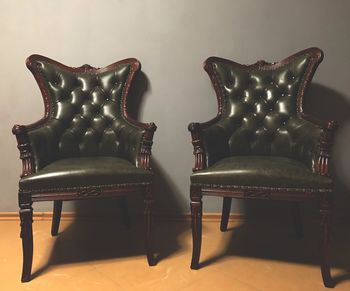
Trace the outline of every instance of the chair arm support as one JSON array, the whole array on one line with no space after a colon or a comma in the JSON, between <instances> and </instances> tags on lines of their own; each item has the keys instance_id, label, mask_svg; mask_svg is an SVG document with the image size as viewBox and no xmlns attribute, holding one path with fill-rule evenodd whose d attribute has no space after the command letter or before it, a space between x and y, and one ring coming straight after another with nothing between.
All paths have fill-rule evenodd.
<instances>
[{"instance_id":1,"label":"chair arm support","mask_svg":"<svg viewBox=\"0 0 350 291\"><path fill-rule=\"evenodd\" d=\"M21 177L24 177L29 175L35 172L32 147L30 141L28 134L27 135L27 130L26 126L20 125L14 125L12 129L12 133L16 136L17 143L17 147L19 150L20 154L20 158L22 161L22 172Z\"/></svg>"},{"instance_id":2,"label":"chair arm support","mask_svg":"<svg viewBox=\"0 0 350 291\"><path fill-rule=\"evenodd\" d=\"M300 112L300 116L305 120L309 122L314 125L322 128L322 132L319 141L319 145L317 162L315 166L315 172L320 174L329 176L329 171L328 166L330 155L331 148L333 144L334 134L338 126L337 122L333 120L329 121L325 121L321 120L303 112Z\"/></svg>"},{"instance_id":3,"label":"chair arm support","mask_svg":"<svg viewBox=\"0 0 350 291\"><path fill-rule=\"evenodd\" d=\"M302 114L301 117L297 132L294 138L295 143L298 145L298 151L300 159L308 165L314 173L326 176L330 176L329 162L331 151L331 147L333 143L333 138L337 125L335 121L324 122L316 119L308 115Z\"/></svg>"},{"instance_id":4,"label":"chair arm support","mask_svg":"<svg viewBox=\"0 0 350 291\"><path fill-rule=\"evenodd\" d=\"M330 164L331 148L333 144L334 134L337 128L337 123L334 121L329 121L323 129L319 142L319 149L316 161L314 170L317 174L321 175L330 176L330 170L329 166Z\"/></svg>"},{"instance_id":5,"label":"chair arm support","mask_svg":"<svg viewBox=\"0 0 350 291\"><path fill-rule=\"evenodd\" d=\"M188 129L191 133L192 140L192 144L194 149L193 153L195 157L195 164L193 168L192 167L193 172L195 172L201 170L205 168L205 164L204 163L206 154L203 145L202 136L202 132L201 127L199 123L190 123L188 127Z\"/></svg>"},{"instance_id":6,"label":"chair arm support","mask_svg":"<svg viewBox=\"0 0 350 291\"><path fill-rule=\"evenodd\" d=\"M127 119L128 125L123 138L124 140L124 144L123 148L128 160L137 166L135 167L151 170L150 159L154 133L157 128L154 123L142 123L131 119Z\"/></svg>"},{"instance_id":7,"label":"chair arm support","mask_svg":"<svg viewBox=\"0 0 350 291\"><path fill-rule=\"evenodd\" d=\"M195 172L203 169L207 167L212 164L220 158L224 150L218 151L220 147L218 143L215 147L211 147L208 142L212 134L208 129L214 127L222 116L218 115L216 117L207 122L201 123L190 123L187 129L191 132L192 142L194 149L193 153L195 157L195 164L192 170ZM215 136L216 139L226 150L227 144L225 133L224 136L221 136L224 142L220 143L219 140L220 140L219 136Z\"/></svg>"}]
</instances>

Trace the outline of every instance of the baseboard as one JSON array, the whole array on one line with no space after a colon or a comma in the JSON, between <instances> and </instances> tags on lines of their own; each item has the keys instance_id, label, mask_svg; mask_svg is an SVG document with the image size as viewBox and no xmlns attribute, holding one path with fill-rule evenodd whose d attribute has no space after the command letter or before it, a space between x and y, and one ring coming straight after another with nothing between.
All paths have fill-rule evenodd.
<instances>
[{"instance_id":1,"label":"baseboard","mask_svg":"<svg viewBox=\"0 0 350 291\"><path fill-rule=\"evenodd\" d=\"M71 221L76 220L93 220L104 219L112 215L94 214L86 214L82 215L74 212L62 212L61 216L61 220ZM165 221L191 221L191 213L180 213L178 214L156 214L155 216L156 220ZM33 221L48 221L52 220L53 212L33 212ZM19 221L19 216L18 212L0 212L0 221ZM220 221L221 217L221 213L203 213L203 221ZM243 214L230 214L230 220L245 220L245 215Z\"/></svg>"},{"instance_id":2,"label":"baseboard","mask_svg":"<svg viewBox=\"0 0 350 291\"><path fill-rule=\"evenodd\" d=\"M112 215L104 214L79 214L75 212L62 212L61 217L62 222L63 221L90 220L102 220L107 218L114 217ZM250 216L240 213L230 213L229 221L241 222L248 221L280 221L287 220L289 217L279 218L268 216ZM155 214L155 218L157 221L174 222L182 222L191 221L191 213L178 213L176 214ZM33 221L51 221L53 213L51 212L33 212ZM19 221L19 216L18 212L0 212L0 221ZM221 213L203 213L203 221L210 222L219 222L221 219ZM350 223L350 217L342 217L336 217L333 222L340 223ZM317 221L320 219L317 217L306 217L302 220L311 221ZM141 215L136 215L140 218L141 218Z\"/></svg>"}]
</instances>

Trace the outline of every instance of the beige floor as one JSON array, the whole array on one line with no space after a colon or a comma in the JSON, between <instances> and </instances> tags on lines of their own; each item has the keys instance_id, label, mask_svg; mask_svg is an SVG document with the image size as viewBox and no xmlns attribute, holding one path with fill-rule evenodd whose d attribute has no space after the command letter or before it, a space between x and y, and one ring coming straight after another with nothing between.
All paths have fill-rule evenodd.
<instances>
[{"instance_id":1,"label":"beige floor","mask_svg":"<svg viewBox=\"0 0 350 291\"><path fill-rule=\"evenodd\" d=\"M203 241L201 261L204 267L196 271L189 269L191 250L191 237L188 223L180 222L157 223L156 243L160 261L156 267L148 267L143 251L141 225L135 223L130 230L125 230L119 222L110 219L106 221L62 221L59 237L50 237L50 221L34 221L34 247L33 280L28 283L20 283L21 259L21 247L18 221L0 221L1 236L0 241L0 291L25 290L99 290L222 290L324 290L318 265L318 225L310 222L305 225L306 238L302 240L296 240L292 230L287 223L256 222L231 224L229 232L221 233L218 228L218 222L205 221L203 229ZM336 227L333 244L333 264L332 273L337 283L336 290L350 290L350 236L347 225L341 224Z\"/></svg>"}]
</instances>

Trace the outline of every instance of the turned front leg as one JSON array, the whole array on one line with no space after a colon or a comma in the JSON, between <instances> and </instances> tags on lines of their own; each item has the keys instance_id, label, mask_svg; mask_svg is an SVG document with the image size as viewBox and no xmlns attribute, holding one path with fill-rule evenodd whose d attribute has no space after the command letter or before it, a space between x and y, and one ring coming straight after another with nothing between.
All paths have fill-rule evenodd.
<instances>
[{"instance_id":1,"label":"turned front leg","mask_svg":"<svg viewBox=\"0 0 350 291\"><path fill-rule=\"evenodd\" d=\"M191 185L190 193L191 201L190 205L191 207L192 230L193 245L191 265L191 269L199 269L199 261L201 249L202 229L202 196L200 187L194 186Z\"/></svg>"},{"instance_id":2,"label":"turned front leg","mask_svg":"<svg viewBox=\"0 0 350 291\"><path fill-rule=\"evenodd\" d=\"M154 256L153 245L153 198L152 187L151 185L146 187L146 189L144 201L144 210L145 236L145 240L147 259L149 266L154 266L156 263Z\"/></svg>"},{"instance_id":3,"label":"turned front leg","mask_svg":"<svg viewBox=\"0 0 350 291\"><path fill-rule=\"evenodd\" d=\"M331 211L332 205L331 200L330 193L326 193L328 194L323 194L320 205L321 223L321 259L322 257L321 264L321 270L323 281L325 286L330 288L334 286L331 275L330 270L330 249L331 227Z\"/></svg>"},{"instance_id":4,"label":"turned front leg","mask_svg":"<svg viewBox=\"0 0 350 291\"><path fill-rule=\"evenodd\" d=\"M23 263L21 281L26 282L30 281L32 265L33 253L33 241L32 224L33 210L30 203L25 205L20 205L20 212L19 210L21 225L20 223L21 229L20 236L22 240L23 259Z\"/></svg>"}]
</instances>

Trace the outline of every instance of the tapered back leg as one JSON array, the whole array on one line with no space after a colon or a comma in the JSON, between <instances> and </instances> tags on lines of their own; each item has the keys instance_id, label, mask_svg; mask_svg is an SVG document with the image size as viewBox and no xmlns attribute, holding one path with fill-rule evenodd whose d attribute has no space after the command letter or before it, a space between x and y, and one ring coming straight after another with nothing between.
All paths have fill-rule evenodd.
<instances>
[{"instance_id":1,"label":"tapered back leg","mask_svg":"<svg viewBox=\"0 0 350 291\"><path fill-rule=\"evenodd\" d=\"M153 266L156 265L156 261L154 256L153 241L153 194L152 187L151 185L146 187L144 201L144 208L145 240L145 244L147 259L149 266Z\"/></svg>"},{"instance_id":2,"label":"tapered back leg","mask_svg":"<svg viewBox=\"0 0 350 291\"><path fill-rule=\"evenodd\" d=\"M220 230L223 232L227 230L228 222L230 213L232 198L228 197L224 197L223 200L222 215L221 219Z\"/></svg>"},{"instance_id":3,"label":"tapered back leg","mask_svg":"<svg viewBox=\"0 0 350 291\"><path fill-rule=\"evenodd\" d=\"M321 270L323 281L325 286L330 288L334 287L334 283L331 276L330 269L330 249L331 227L331 209L332 207L330 199L330 195L325 194L322 198L320 206L321 222Z\"/></svg>"},{"instance_id":4,"label":"tapered back leg","mask_svg":"<svg viewBox=\"0 0 350 291\"><path fill-rule=\"evenodd\" d=\"M60 221L62 208L62 201L57 201L59 200L55 201L54 200L53 213L52 223L51 232L52 236L56 236L58 233Z\"/></svg>"}]
</instances>

